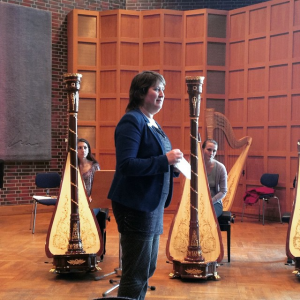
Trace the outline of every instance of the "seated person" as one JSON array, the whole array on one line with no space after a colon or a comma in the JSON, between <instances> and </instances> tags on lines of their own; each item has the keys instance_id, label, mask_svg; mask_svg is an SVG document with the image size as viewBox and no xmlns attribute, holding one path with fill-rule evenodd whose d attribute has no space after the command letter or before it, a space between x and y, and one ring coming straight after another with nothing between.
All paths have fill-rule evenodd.
<instances>
[{"instance_id":1,"label":"seated person","mask_svg":"<svg viewBox=\"0 0 300 300\"><path fill-rule=\"evenodd\" d=\"M95 171L96 171L100 170L100 166L99 164L91 152L90 144L87 140L80 138L82 139L78 139L77 147L78 153L78 161L79 169L83 179L88 197L90 202L92 201L91 196L91 192L93 181Z\"/></svg>"},{"instance_id":2,"label":"seated person","mask_svg":"<svg viewBox=\"0 0 300 300\"><path fill-rule=\"evenodd\" d=\"M207 177L213 204L214 208L217 218L221 215L223 211L223 207L222 200L227 193L227 172L225 166L221 163L214 159L217 152L218 145L216 141L212 139L209 139L204 142L202 146L204 157L204 161L206 169Z\"/></svg>"},{"instance_id":3,"label":"seated person","mask_svg":"<svg viewBox=\"0 0 300 300\"><path fill-rule=\"evenodd\" d=\"M81 137L77 142L78 162L78 166L83 179L86 190L86 192L90 202L92 201L91 194L92 187L93 183L94 175L95 172L100 170L100 166L99 164L91 152L91 148L89 142ZM95 215L101 231L103 237L104 249L103 255L105 253L106 235L105 233L107 214L99 208L94 208L93 211ZM101 260L104 258L102 254Z\"/></svg>"}]
</instances>

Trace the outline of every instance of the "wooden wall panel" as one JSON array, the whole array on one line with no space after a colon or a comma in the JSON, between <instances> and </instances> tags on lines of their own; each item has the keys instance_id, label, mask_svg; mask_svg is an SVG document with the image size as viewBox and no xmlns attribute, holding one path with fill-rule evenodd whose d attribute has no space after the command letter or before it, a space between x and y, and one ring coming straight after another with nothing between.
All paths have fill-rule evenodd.
<instances>
[{"instance_id":1,"label":"wooden wall panel","mask_svg":"<svg viewBox=\"0 0 300 300\"><path fill-rule=\"evenodd\" d=\"M185 64L187 66L191 66L189 67L196 66L202 66L203 69L204 61L204 56L203 58L204 50L204 46L203 42L198 42L200 43L187 43L186 46L185 53L186 51Z\"/></svg>"},{"instance_id":2,"label":"wooden wall panel","mask_svg":"<svg viewBox=\"0 0 300 300\"><path fill-rule=\"evenodd\" d=\"M203 39L205 35L205 31L204 20L205 22L204 12L200 12L186 15L186 19L185 21L186 25L185 29L186 27L185 35L186 39Z\"/></svg>"},{"instance_id":3,"label":"wooden wall panel","mask_svg":"<svg viewBox=\"0 0 300 300\"><path fill-rule=\"evenodd\" d=\"M268 120L271 122L280 122L280 121L284 122L288 121L290 117L288 113L288 107L287 105L288 101L287 96L275 96L273 97L269 97L268 104Z\"/></svg>"},{"instance_id":4,"label":"wooden wall panel","mask_svg":"<svg viewBox=\"0 0 300 300\"><path fill-rule=\"evenodd\" d=\"M247 91L249 91L249 93L255 93L262 94L265 92L266 88L265 71L266 71L265 68L258 68L254 69L249 69L248 72L248 78Z\"/></svg>"},{"instance_id":5,"label":"wooden wall panel","mask_svg":"<svg viewBox=\"0 0 300 300\"><path fill-rule=\"evenodd\" d=\"M168 14L166 13L164 17L164 37L167 38L175 38L182 39L183 33L183 25L182 27L183 21L183 16L181 13L180 15Z\"/></svg>"},{"instance_id":6,"label":"wooden wall panel","mask_svg":"<svg viewBox=\"0 0 300 300\"><path fill-rule=\"evenodd\" d=\"M242 13L233 14L231 15L230 20L230 38L233 40L244 40L245 36L246 16L245 12L240 12Z\"/></svg>"},{"instance_id":7,"label":"wooden wall panel","mask_svg":"<svg viewBox=\"0 0 300 300\"><path fill-rule=\"evenodd\" d=\"M290 1L282 1L281 3L277 1L278 3L271 5L271 17L270 30L273 31L284 31L289 30L289 25L290 13L289 9L290 5Z\"/></svg>"},{"instance_id":8,"label":"wooden wall panel","mask_svg":"<svg viewBox=\"0 0 300 300\"><path fill-rule=\"evenodd\" d=\"M269 70L269 91L284 91L285 94L288 88L288 74L289 68L288 70L288 65L277 65L275 66L271 66Z\"/></svg>"},{"instance_id":9,"label":"wooden wall panel","mask_svg":"<svg viewBox=\"0 0 300 300\"><path fill-rule=\"evenodd\" d=\"M294 26L300 25L300 2L299 0L295 0L294 3L294 7L293 22Z\"/></svg>"},{"instance_id":10,"label":"wooden wall panel","mask_svg":"<svg viewBox=\"0 0 300 300\"><path fill-rule=\"evenodd\" d=\"M120 37L123 38L139 38L140 34L140 30L139 17L138 15L129 15L123 14L121 18L120 31Z\"/></svg>"},{"instance_id":11,"label":"wooden wall panel","mask_svg":"<svg viewBox=\"0 0 300 300\"><path fill-rule=\"evenodd\" d=\"M300 31L295 31L293 35L293 58L299 58L300 56Z\"/></svg>"},{"instance_id":12,"label":"wooden wall panel","mask_svg":"<svg viewBox=\"0 0 300 300\"><path fill-rule=\"evenodd\" d=\"M288 144L287 143L286 127L280 126L270 126L268 129L267 136L268 134L268 138L266 141L268 142L267 147L268 145L267 150L271 152L273 151L280 152L284 155ZM278 142L279 140L280 142L280 143Z\"/></svg>"},{"instance_id":13,"label":"wooden wall panel","mask_svg":"<svg viewBox=\"0 0 300 300\"><path fill-rule=\"evenodd\" d=\"M292 95L291 104L291 121L297 122L296 121L300 122L300 94L298 95Z\"/></svg>"},{"instance_id":14,"label":"wooden wall panel","mask_svg":"<svg viewBox=\"0 0 300 300\"><path fill-rule=\"evenodd\" d=\"M161 53L160 43L158 42L153 42L149 43L143 43L143 65L146 66L150 66L157 65L160 63L161 57L160 53Z\"/></svg>"},{"instance_id":15,"label":"wooden wall panel","mask_svg":"<svg viewBox=\"0 0 300 300\"><path fill-rule=\"evenodd\" d=\"M265 7L260 7L256 9L251 9L250 7L249 16L249 35L261 34L265 34L267 29L267 8Z\"/></svg>"},{"instance_id":16,"label":"wooden wall panel","mask_svg":"<svg viewBox=\"0 0 300 300\"><path fill-rule=\"evenodd\" d=\"M270 39L270 61L280 60L282 59L286 59L288 58L289 42L289 34L278 34L280 35L271 36Z\"/></svg>"},{"instance_id":17,"label":"wooden wall panel","mask_svg":"<svg viewBox=\"0 0 300 300\"><path fill-rule=\"evenodd\" d=\"M117 64L117 43L115 42L104 42L102 43L101 44L100 65L104 67L107 66L113 66Z\"/></svg>"},{"instance_id":18,"label":"wooden wall panel","mask_svg":"<svg viewBox=\"0 0 300 300\"><path fill-rule=\"evenodd\" d=\"M101 124L102 122L104 123L112 121L115 122L118 120L119 114L117 110L116 111L117 104L117 100L114 98L100 98L99 113L99 117Z\"/></svg>"},{"instance_id":19,"label":"wooden wall panel","mask_svg":"<svg viewBox=\"0 0 300 300\"><path fill-rule=\"evenodd\" d=\"M236 42L238 43L233 43L229 45L229 50L231 54L229 60L229 64L230 68L236 69L243 66L244 62L245 44L244 42Z\"/></svg>"},{"instance_id":20,"label":"wooden wall panel","mask_svg":"<svg viewBox=\"0 0 300 300\"><path fill-rule=\"evenodd\" d=\"M299 84L300 80L300 63L298 62L299 63L294 63L292 66L292 89L299 90L300 88Z\"/></svg>"},{"instance_id":21,"label":"wooden wall panel","mask_svg":"<svg viewBox=\"0 0 300 300\"><path fill-rule=\"evenodd\" d=\"M264 109L265 104L264 103L264 97L259 97L255 98L248 98L247 103L247 122L252 124L254 123L258 124L260 123L261 125L265 118ZM253 135L248 134L251 136ZM250 147L253 148L253 147L254 146Z\"/></svg>"},{"instance_id":22,"label":"wooden wall panel","mask_svg":"<svg viewBox=\"0 0 300 300\"><path fill-rule=\"evenodd\" d=\"M138 72L139 71L125 70L121 70L120 73L120 92L126 96L127 97L126 102L126 107L128 103L128 98L129 90L132 79ZM123 112L126 110L122 110Z\"/></svg>"},{"instance_id":23,"label":"wooden wall panel","mask_svg":"<svg viewBox=\"0 0 300 300\"><path fill-rule=\"evenodd\" d=\"M154 14L149 14L143 17L143 38L145 39L157 37L160 35L161 22L161 18L159 13L152 13Z\"/></svg>"},{"instance_id":24,"label":"wooden wall panel","mask_svg":"<svg viewBox=\"0 0 300 300\"><path fill-rule=\"evenodd\" d=\"M244 86L245 82L244 81L244 71L242 70L236 70L232 71L228 74L229 78L228 94L230 98L239 98L243 96L245 87Z\"/></svg>"},{"instance_id":25,"label":"wooden wall panel","mask_svg":"<svg viewBox=\"0 0 300 300\"><path fill-rule=\"evenodd\" d=\"M251 39L248 43L249 47L248 58L248 62L249 64L253 64L264 63L266 60L266 39L264 36L263 38ZM238 56L242 56L243 57L242 53L239 53Z\"/></svg>"},{"instance_id":26,"label":"wooden wall panel","mask_svg":"<svg viewBox=\"0 0 300 300\"><path fill-rule=\"evenodd\" d=\"M248 135L254 138L253 139L251 147L251 152L254 153L261 153L262 148L264 148L265 140L265 132L264 127L260 126L255 126L257 127L248 127L247 130L247 135ZM264 119L260 120L261 121Z\"/></svg>"},{"instance_id":27,"label":"wooden wall panel","mask_svg":"<svg viewBox=\"0 0 300 300\"><path fill-rule=\"evenodd\" d=\"M190 131L189 104L185 80L185 76L205 76L199 119L199 130L202 140L206 139L205 118L205 109L211 107L224 112L229 119L237 137L248 135L254 138L245 167L246 175L240 179L236 201L233 207L236 213L242 211L241 197L246 189L256 186L260 186L259 179L263 172L279 172L280 176L279 190L283 209L290 207L291 185L295 170L294 165L297 160L296 143L300 134L300 27L300 0L273 0L227 12L211 10L175 11L168 10L134 11L123 10L96 12L75 11L72 22L75 27L71 41L73 50L70 56L70 71L84 73L80 96L85 107L79 114L80 133L85 134L93 140L94 146L93 150L104 169L113 169L115 165L113 134L115 126L124 112L128 102L128 91L133 76L144 69L149 69L162 73L167 81L165 105L156 118L169 136L174 147L182 149L186 158L189 159L190 143L189 135ZM180 198L183 179L175 179L174 201L170 210L174 210ZM219 157L231 167L234 154L226 155L227 147L222 140ZM256 208L246 212L257 215ZM97 110L88 117L88 110ZM270 217L278 212L271 209ZM83 57L78 57L78 53L83 53Z\"/></svg>"},{"instance_id":28,"label":"wooden wall panel","mask_svg":"<svg viewBox=\"0 0 300 300\"><path fill-rule=\"evenodd\" d=\"M228 102L228 113L227 117L230 119L235 119L236 122L243 122L243 114L239 113L243 111L244 111L244 103L243 99L239 98L237 99L232 99L229 101Z\"/></svg>"}]
</instances>

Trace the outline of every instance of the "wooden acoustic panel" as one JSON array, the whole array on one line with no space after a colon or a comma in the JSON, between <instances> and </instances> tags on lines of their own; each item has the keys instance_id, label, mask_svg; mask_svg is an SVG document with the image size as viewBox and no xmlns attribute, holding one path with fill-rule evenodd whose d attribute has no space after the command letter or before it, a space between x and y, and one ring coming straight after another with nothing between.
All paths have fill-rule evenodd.
<instances>
[{"instance_id":1,"label":"wooden acoustic panel","mask_svg":"<svg viewBox=\"0 0 300 300\"><path fill-rule=\"evenodd\" d=\"M264 7L260 7L256 9L250 9L249 14L249 35L260 34L265 34L267 29L267 9L264 5Z\"/></svg>"}]
</instances>

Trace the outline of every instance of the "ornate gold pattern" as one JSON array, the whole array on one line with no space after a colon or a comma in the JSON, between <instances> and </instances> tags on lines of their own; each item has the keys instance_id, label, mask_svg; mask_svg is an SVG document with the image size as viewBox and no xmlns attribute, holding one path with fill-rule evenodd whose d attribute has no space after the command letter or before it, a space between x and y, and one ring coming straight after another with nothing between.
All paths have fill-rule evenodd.
<instances>
[{"instance_id":1,"label":"ornate gold pattern","mask_svg":"<svg viewBox=\"0 0 300 300\"><path fill-rule=\"evenodd\" d=\"M197 237L196 231L194 230L192 234L191 242L191 246L199 246L199 241Z\"/></svg>"},{"instance_id":2,"label":"ornate gold pattern","mask_svg":"<svg viewBox=\"0 0 300 300\"><path fill-rule=\"evenodd\" d=\"M192 269L186 269L185 272L191 275L199 275L203 273L203 271L199 269L194 268Z\"/></svg>"},{"instance_id":3,"label":"ornate gold pattern","mask_svg":"<svg viewBox=\"0 0 300 300\"><path fill-rule=\"evenodd\" d=\"M67 262L71 265L80 265L85 263L86 261L87 260L80 259L76 259L74 260L68 260Z\"/></svg>"}]
</instances>

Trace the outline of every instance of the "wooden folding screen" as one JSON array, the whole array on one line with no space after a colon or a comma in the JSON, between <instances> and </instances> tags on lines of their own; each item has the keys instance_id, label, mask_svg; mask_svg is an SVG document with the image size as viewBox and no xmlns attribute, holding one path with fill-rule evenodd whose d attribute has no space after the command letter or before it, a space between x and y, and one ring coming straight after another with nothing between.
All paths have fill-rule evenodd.
<instances>
[{"instance_id":1,"label":"wooden folding screen","mask_svg":"<svg viewBox=\"0 0 300 300\"><path fill-rule=\"evenodd\" d=\"M253 141L247 161L246 168L246 188L251 188L260 185L259 180L262 173L279 173L279 190L277 194L280 200L282 211L290 211L292 203L291 192L293 180L295 176L297 165L297 142L300 137L300 43L300 0L295 1L269 1L256 5L230 11L228 16L229 30L229 54L228 71L226 75L228 91L226 101L226 115L235 128L235 132L240 136L248 135L253 137ZM235 201L233 211L241 211L242 196L245 190L243 189L238 192L239 201ZM278 210L274 204L274 210L268 210L269 214L278 218ZM257 214L257 208L248 208L247 212Z\"/></svg>"},{"instance_id":2,"label":"wooden folding screen","mask_svg":"<svg viewBox=\"0 0 300 300\"><path fill-rule=\"evenodd\" d=\"M296 142L300 135L300 89L299 85L300 73L300 0L291 1L275 0L230 11L211 10L207 9L188 11L159 10L141 11L118 10L101 12L74 10L68 15L69 71L83 73L79 107L79 136L87 138L91 142L93 150L103 169L115 169L114 128L126 109L129 86L134 75L143 70L149 69L157 71L163 74L167 82L164 107L156 117L170 138L173 146L182 150L188 159L190 146L189 134L190 129L188 96L186 92L185 75L205 76L199 122L199 131L203 140L206 136L204 110L212 107L226 115L229 119L237 138L247 135L253 136L253 143L246 166L246 176L241 179L233 211L241 211L243 193L248 188L260 185L259 178L263 172L276 172L280 174L280 190L279 194L283 211L291 208L291 189L297 163ZM181 194L181 182L179 178L175 182L174 200L170 210L175 210ZM257 214L257 210L248 209L247 212Z\"/></svg>"}]
</instances>

